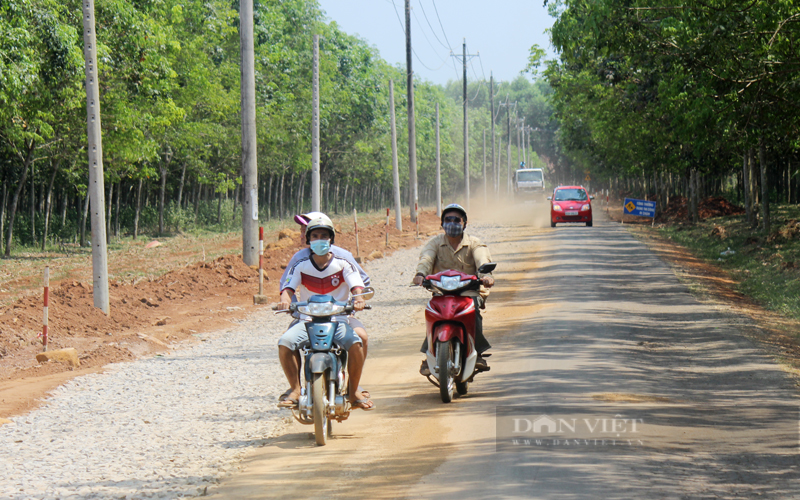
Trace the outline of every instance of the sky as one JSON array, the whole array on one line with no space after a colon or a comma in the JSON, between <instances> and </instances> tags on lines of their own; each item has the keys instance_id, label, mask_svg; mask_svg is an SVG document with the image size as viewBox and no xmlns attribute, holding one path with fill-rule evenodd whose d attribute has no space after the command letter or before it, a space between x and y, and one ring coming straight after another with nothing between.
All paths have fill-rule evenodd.
<instances>
[{"instance_id":1,"label":"sky","mask_svg":"<svg viewBox=\"0 0 800 500\"><path fill-rule=\"evenodd\" d=\"M411 65L415 75L436 84L445 84L450 80L462 80L463 68L461 60L450 56L450 51L460 56L463 51L462 43L466 38L467 54L480 54L479 58L469 58L468 80L489 79L491 71L497 81L510 81L517 77L527 64L531 45L536 44L547 51L548 59L556 57L545 30L555 21L547 12L542 0L498 0L493 2L474 0L411 0L411 38L415 56ZM330 21L335 21L348 34L357 35L379 50L381 57L392 65L406 66L404 23L404 0L317 0Z\"/></svg>"}]
</instances>

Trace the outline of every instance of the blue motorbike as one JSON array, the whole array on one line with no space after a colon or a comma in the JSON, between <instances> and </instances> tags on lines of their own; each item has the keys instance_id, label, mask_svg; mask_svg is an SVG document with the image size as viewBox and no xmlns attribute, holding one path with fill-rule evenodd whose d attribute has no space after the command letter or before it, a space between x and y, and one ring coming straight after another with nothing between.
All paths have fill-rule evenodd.
<instances>
[{"instance_id":1,"label":"blue motorbike","mask_svg":"<svg viewBox=\"0 0 800 500\"><path fill-rule=\"evenodd\" d=\"M350 413L350 405L346 395L348 389L347 376L347 352L333 341L334 335L339 325L334 316L348 315L354 311L352 301L344 302L336 301L330 295L313 295L308 301L291 303L289 309L280 312L304 315L312 318L305 325L309 339L307 343L301 344L300 350L304 380L297 407L292 409L293 416L301 423L307 425L314 425L316 445L323 446L332 434L332 421L342 422L348 418ZM358 295L368 300L374 296L374 290L368 287Z\"/></svg>"}]
</instances>

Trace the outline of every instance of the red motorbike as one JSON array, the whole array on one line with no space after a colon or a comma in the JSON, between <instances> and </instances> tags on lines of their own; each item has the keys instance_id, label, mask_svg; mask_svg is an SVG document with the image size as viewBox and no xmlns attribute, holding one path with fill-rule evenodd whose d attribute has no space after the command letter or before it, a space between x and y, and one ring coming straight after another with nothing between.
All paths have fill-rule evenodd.
<instances>
[{"instance_id":1,"label":"red motorbike","mask_svg":"<svg viewBox=\"0 0 800 500\"><path fill-rule=\"evenodd\" d=\"M475 367L478 355L475 346L476 311L473 297L460 295L463 291L480 289L480 279L474 275L468 275L456 270L446 270L424 278L422 286L434 293L426 308L426 334L428 343L427 362L431 373L427 377L432 384L439 387L442 401L448 403L452 401L455 390L461 395L468 393L468 386L478 371ZM495 268L497 263L486 263L477 270L480 274L491 273Z\"/></svg>"}]
</instances>

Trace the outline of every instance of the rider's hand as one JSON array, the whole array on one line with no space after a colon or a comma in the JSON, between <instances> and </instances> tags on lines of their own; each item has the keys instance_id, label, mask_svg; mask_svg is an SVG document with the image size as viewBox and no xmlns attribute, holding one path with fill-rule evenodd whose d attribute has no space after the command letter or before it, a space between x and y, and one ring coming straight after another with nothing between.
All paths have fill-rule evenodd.
<instances>
[{"instance_id":1,"label":"rider's hand","mask_svg":"<svg viewBox=\"0 0 800 500\"><path fill-rule=\"evenodd\" d=\"M423 277L423 276L418 275L413 278L413 284L419 286L421 286L424 278Z\"/></svg>"},{"instance_id":2,"label":"rider's hand","mask_svg":"<svg viewBox=\"0 0 800 500\"><path fill-rule=\"evenodd\" d=\"M280 302L276 304L276 310L282 311L280 310L285 310L289 309L290 303L288 302Z\"/></svg>"},{"instance_id":3,"label":"rider's hand","mask_svg":"<svg viewBox=\"0 0 800 500\"><path fill-rule=\"evenodd\" d=\"M361 298L356 298L353 303L353 307L354 311L361 311L364 309L365 305L365 301Z\"/></svg>"},{"instance_id":4,"label":"rider's hand","mask_svg":"<svg viewBox=\"0 0 800 500\"><path fill-rule=\"evenodd\" d=\"M481 279L481 283L487 288L491 288L494 284L494 280L492 276L486 276Z\"/></svg>"}]
</instances>

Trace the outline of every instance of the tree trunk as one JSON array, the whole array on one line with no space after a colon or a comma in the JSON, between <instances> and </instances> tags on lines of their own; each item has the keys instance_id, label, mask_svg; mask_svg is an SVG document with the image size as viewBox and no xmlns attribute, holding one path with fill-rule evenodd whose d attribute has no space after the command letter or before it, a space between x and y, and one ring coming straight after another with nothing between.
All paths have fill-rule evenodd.
<instances>
[{"instance_id":1,"label":"tree trunk","mask_svg":"<svg viewBox=\"0 0 800 500\"><path fill-rule=\"evenodd\" d=\"M350 187L348 182L345 186L345 188L342 201L342 211L347 214L347 206L348 208L347 201L349 187Z\"/></svg>"},{"instance_id":2,"label":"tree trunk","mask_svg":"<svg viewBox=\"0 0 800 500\"><path fill-rule=\"evenodd\" d=\"M341 180L337 179L334 196L333 205L334 211L337 215L339 212L339 195L340 181Z\"/></svg>"},{"instance_id":3,"label":"tree trunk","mask_svg":"<svg viewBox=\"0 0 800 500\"><path fill-rule=\"evenodd\" d=\"M28 170L31 166L33 162L33 156L35 144L35 141L31 140L31 142L25 146L26 148L25 157L23 163L22 176L12 198L11 205L9 209L9 223L7 233L6 246L4 256L9 257L10 255L10 249L12 244L13 234L13 229L17 207L22 189L26 180L28 174Z\"/></svg>"},{"instance_id":4,"label":"tree trunk","mask_svg":"<svg viewBox=\"0 0 800 500\"><path fill-rule=\"evenodd\" d=\"M758 185L758 176L757 167L754 156L754 149L750 148L748 151L749 177L749 185L751 214L750 227L754 229L758 227L758 218L757 209L759 201L759 194L757 189Z\"/></svg>"},{"instance_id":5,"label":"tree trunk","mask_svg":"<svg viewBox=\"0 0 800 500\"><path fill-rule=\"evenodd\" d=\"M268 187L267 194L267 220L270 221L271 219L272 208L271 206L273 197L272 194L273 186L274 174L270 174Z\"/></svg>"},{"instance_id":6,"label":"tree trunk","mask_svg":"<svg viewBox=\"0 0 800 500\"><path fill-rule=\"evenodd\" d=\"M84 203L81 221L80 236L80 246L85 248L86 244L86 223L88 215L90 197L87 189L87 193L85 198Z\"/></svg>"},{"instance_id":7,"label":"tree trunk","mask_svg":"<svg viewBox=\"0 0 800 500\"><path fill-rule=\"evenodd\" d=\"M280 191L278 213L278 218L281 219L284 217L284 190L285 172L282 172L280 182Z\"/></svg>"},{"instance_id":8,"label":"tree trunk","mask_svg":"<svg viewBox=\"0 0 800 500\"><path fill-rule=\"evenodd\" d=\"M31 231L32 245L37 241L35 223L36 210L35 187L35 164L32 162L30 165L31 172L30 191L30 204L31 226Z\"/></svg>"},{"instance_id":9,"label":"tree trunk","mask_svg":"<svg viewBox=\"0 0 800 500\"><path fill-rule=\"evenodd\" d=\"M3 242L2 241L2 236L4 233L5 209L7 202L7 184L3 181L3 189L2 202L0 205L0 251L2 251Z\"/></svg>"},{"instance_id":10,"label":"tree trunk","mask_svg":"<svg viewBox=\"0 0 800 500\"><path fill-rule=\"evenodd\" d=\"M181 207L182 195L184 187L185 180L186 166L187 162L185 160L182 164L182 168L180 180L178 193L177 200L177 207L179 208Z\"/></svg>"},{"instance_id":11,"label":"tree trunk","mask_svg":"<svg viewBox=\"0 0 800 500\"><path fill-rule=\"evenodd\" d=\"M164 207L165 201L166 179L168 170L168 166L171 159L171 154L167 154L160 170L161 177L159 191L159 220L158 235L162 236L164 232Z\"/></svg>"},{"instance_id":12,"label":"tree trunk","mask_svg":"<svg viewBox=\"0 0 800 500\"><path fill-rule=\"evenodd\" d=\"M218 210L217 211L217 221L216 219L217 224L221 224L221 208L222 204L223 194L222 192L218 192L217 195Z\"/></svg>"},{"instance_id":13,"label":"tree trunk","mask_svg":"<svg viewBox=\"0 0 800 500\"><path fill-rule=\"evenodd\" d=\"M196 184L196 193L193 201L194 205L194 220L196 225L199 212L199 205L202 194L202 184L198 181Z\"/></svg>"},{"instance_id":14,"label":"tree trunk","mask_svg":"<svg viewBox=\"0 0 800 500\"><path fill-rule=\"evenodd\" d=\"M233 213L232 222L236 222L237 203L238 201L240 186L237 185L234 189L233 200Z\"/></svg>"},{"instance_id":15,"label":"tree trunk","mask_svg":"<svg viewBox=\"0 0 800 500\"><path fill-rule=\"evenodd\" d=\"M61 209L61 219L62 227L66 225L67 210L69 202L69 195L66 188L62 190ZM2 230L0 230L0 233L2 233Z\"/></svg>"},{"instance_id":16,"label":"tree trunk","mask_svg":"<svg viewBox=\"0 0 800 500\"><path fill-rule=\"evenodd\" d=\"M60 161L56 161L53 170L49 184L46 197L45 218L44 230L42 239L41 250L44 251L48 234L49 226L51 204L53 187L55 178L60 167Z\"/></svg>"},{"instance_id":17,"label":"tree trunk","mask_svg":"<svg viewBox=\"0 0 800 500\"><path fill-rule=\"evenodd\" d=\"M769 182L768 170L766 162L766 153L763 138L759 138L759 154L758 152L761 175L761 186L763 233L766 239L770 233L770 216L769 193Z\"/></svg>"},{"instance_id":18,"label":"tree trunk","mask_svg":"<svg viewBox=\"0 0 800 500\"><path fill-rule=\"evenodd\" d=\"M134 219L134 223L133 240L137 239L139 230L139 221L141 209L141 198L143 179L140 178L138 182L136 193L135 214Z\"/></svg>"},{"instance_id":19,"label":"tree trunk","mask_svg":"<svg viewBox=\"0 0 800 500\"><path fill-rule=\"evenodd\" d=\"M106 229L107 243L110 242L111 230L111 220L113 201L113 195L114 191L113 186L115 185L111 182L109 182L108 195L107 201L108 205L107 206Z\"/></svg>"},{"instance_id":20,"label":"tree trunk","mask_svg":"<svg viewBox=\"0 0 800 500\"><path fill-rule=\"evenodd\" d=\"M117 185L117 195L115 209L115 213L114 236L119 238L120 228L120 201L122 194L122 180Z\"/></svg>"},{"instance_id":21,"label":"tree trunk","mask_svg":"<svg viewBox=\"0 0 800 500\"><path fill-rule=\"evenodd\" d=\"M750 187L750 169L748 155L746 151L743 155L742 182L742 190L744 194L743 198L746 212L746 220L750 225L752 222L752 209Z\"/></svg>"}]
</instances>

